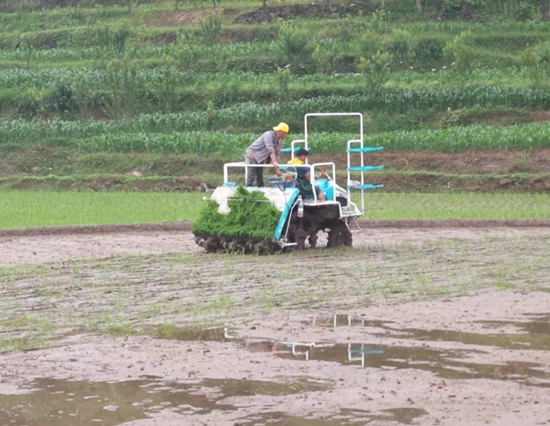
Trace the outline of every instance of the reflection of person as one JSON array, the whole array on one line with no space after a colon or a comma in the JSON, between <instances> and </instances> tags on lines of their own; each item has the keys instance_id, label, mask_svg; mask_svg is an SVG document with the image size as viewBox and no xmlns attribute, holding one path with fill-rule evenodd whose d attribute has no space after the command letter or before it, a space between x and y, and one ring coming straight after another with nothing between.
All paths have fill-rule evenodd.
<instances>
[{"instance_id":1,"label":"reflection of person","mask_svg":"<svg viewBox=\"0 0 550 426\"><path fill-rule=\"evenodd\" d=\"M278 157L282 142L289 132L289 126L285 123L281 122L271 130L264 133L248 147L245 153L245 162L248 164L272 164L277 175L281 176L282 172L279 170ZM263 174L263 167L255 167L251 168L247 168L247 179L246 186L253 186L254 182L254 177L256 177L258 187L264 187Z\"/></svg>"},{"instance_id":2,"label":"reflection of person","mask_svg":"<svg viewBox=\"0 0 550 426\"><path fill-rule=\"evenodd\" d=\"M296 187L300 190L300 194L304 197L313 197L313 188L311 182L311 175L309 167L293 167L296 171L297 175L296 180ZM288 161L288 164L296 164L294 165L304 164L307 159L309 152L305 148L300 148L296 153L295 159ZM319 186L315 185L315 190L317 197L318 201L327 201Z\"/></svg>"}]
</instances>

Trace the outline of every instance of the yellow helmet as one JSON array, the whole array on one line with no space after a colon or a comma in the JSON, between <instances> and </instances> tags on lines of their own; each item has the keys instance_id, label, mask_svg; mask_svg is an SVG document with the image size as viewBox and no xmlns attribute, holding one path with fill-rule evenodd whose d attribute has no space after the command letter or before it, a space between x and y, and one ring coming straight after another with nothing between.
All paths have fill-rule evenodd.
<instances>
[{"instance_id":1,"label":"yellow helmet","mask_svg":"<svg viewBox=\"0 0 550 426\"><path fill-rule=\"evenodd\" d=\"M289 133L289 128L288 124L284 123L285 122L281 122L275 127L273 127L273 130L276 131L282 131L286 133Z\"/></svg>"}]
</instances>

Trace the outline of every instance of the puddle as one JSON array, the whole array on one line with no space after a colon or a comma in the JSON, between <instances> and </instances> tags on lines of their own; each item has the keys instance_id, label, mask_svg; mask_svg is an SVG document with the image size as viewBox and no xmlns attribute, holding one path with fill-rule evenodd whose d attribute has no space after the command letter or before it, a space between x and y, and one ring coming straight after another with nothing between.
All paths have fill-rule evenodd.
<instances>
[{"instance_id":1,"label":"puddle","mask_svg":"<svg viewBox=\"0 0 550 426\"><path fill-rule=\"evenodd\" d=\"M143 376L140 380L113 383L38 379L23 389L27 394L3 395L0 399L0 424L20 426L62 425L66 426L113 425L145 418L166 409L185 415L207 414L215 410L232 413L237 407L224 403L225 398L255 395L275 396L296 394L309 391L325 390L332 384L303 378L286 383L231 379L207 379L185 383L167 383L156 377ZM414 346L376 345L357 343L275 341L268 339L248 339L237 336L226 327L198 328L163 327L146 330L148 335L158 338L187 341L203 341L234 342L248 351L269 353L275 356L291 360L336 362L343 365L386 370L409 369L426 370L446 379L477 379L508 380L531 386L550 388L550 374L542 365L524 362L509 362L496 365L476 364L468 357L481 351L465 349L434 349L421 344ZM373 327L384 330L379 335L430 341L449 341L512 348L550 349L549 317L535 318L531 321L512 324L527 332L523 334L495 334L485 335L452 331L405 329L393 328L389 322L368 320L347 315L330 315L316 318L314 322L317 326L337 327L350 326ZM273 424L293 426L326 426L364 423L390 423L409 424L427 412L418 408L399 408L377 412L342 409L339 415L319 419L289 416L282 412L266 412L234 422L240 425ZM486 323L497 327L502 323Z\"/></svg>"},{"instance_id":2,"label":"puddle","mask_svg":"<svg viewBox=\"0 0 550 426\"><path fill-rule=\"evenodd\" d=\"M187 341L213 341L222 342L237 339L237 336L233 335L233 330L224 326L219 326L206 328L194 326L184 327L177 327L169 325L156 325L154 326L148 326L138 330L128 330L123 327L113 327L108 330L109 334L116 336L143 335L161 339Z\"/></svg>"},{"instance_id":3,"label":"puddle","mask_svg":"<svg viewBox=\"0 0 550 426\"><path fill-rule=\"evenodd\" d=\"M353 421L344 419L338 419L306 418L293 416L289 416L282 412L274 412L270 413L266 413L259 416L251 416L243 420L238 421L234 423L234 426L253 426L266 425L289 426L331 426L350 425L357 424L357 420Z\"/></svg>"},{"instance_id":4,"label":"puddle","mask_svg":"<svg viewBox=\"0 0 550 426\"><path fill-rule=\"evenodd\" d=\"M403 424L411 424L415 418L419 417L423 415L428 414L428 412L422 409L416 408L397 408L384 410L381 411L389 413L389 417L383 418L388 420L397 422Z\"/></svg>"},{"instance_id":5,"label":"puddle","mask_svg":"<svg viewBox=\"0 0 550 426\"><path fill-rule=\"evenodd\" d=\"M290 382L283 383L260 381L232 379L226 379L222 380L216 379L204 379L201 383L202 386L214 388L219 388L221 395L225 398L238 396L261 395L273 396L295 394L310 391L317 391L327 389L327 384L310 380L306 378L300 378Z\"/></svg>"},{"instance_id":6,"label":"puddle","mask_svg":"<svg viewBox=\"0 0 550 426\"><path fill-rule=\"evenodd\" d=\"M428 413L424 410L419 408L398 408L394 409L381 410L377 415L365 410L349 409L342 409L340 413L329 418L308 418L289 416L281 412L276 412L266 413L259 416L254 416L254 419L249 418L245 421L239 421L235 424L240 426L277 424L279 426L333 426L367 424L376 421L376 424L382 424L382 422L387 422L391 424L411 424L415 419Z\"/></svg>"},{"instance_id":7,"label":"puddle","mask_svg":"<svg viewBox=\"0 0 550 426\"><path fill-rule=\"evenodd\" d=\"M550 316L540 316L533 321L521 322L483 322L488 325L509 325L525 331L525 333L509 334L505 333L493 334L483 334L444 330L432 330L401 328L392 328L391 322L377 321L370 321L363 318L344 314L318 316L313 323L318 326L334 327L349 326L359 326L380 328L391 333L391 337L395 338L434 341L441 341L458 342L466 344L489 346L494 346L507 349L519 349L550 350ZM387 333L370 333L374 336L387 336Z\"/></svg>"},{"instance_id":8,"label":"puddle","mask_svg":"<svg viewBox=\"0 0 550 426\"><path fill-rule=\"evenodd\" d=\"M147 330L146 334L157 338L184 341L224 341L231 340L236 338L227 327L213 327L209 328L191 327L185 327L181 328L175 327L167 327L164 326Z\"/></svg>"},{"instance_id":9,"label":"puddle","mask_svg":"<svg viewBox=\"0 0 550 426\"><path fill-rule=\"evenodd\" d=\"M24 426L61 425L65 426L106 425L116 425L133 420L146 418L150 415L165 409L169 409L179 414L197 415L209 413L214 410L232 411L237 408L223 403L223 399L233 396L264 395L285 395L324 388L320 384L301 379L291 383L278 383L231 379L225 380L207 379L198 383L167 383L154 378L145 378L141 380L108 383L104 382L70 381L47 379L37 379L24 388L29 393L14 395L2 395L0 399L0 425Z\"/></svg>"},{"instance_id":10,"label":"puddle","mask_svg":"<svg viewBox=\"0 0 550 426\"><path fill-rule=\"evenodd\" d=\"M237 336L225 326L207 329L193 328L171 329L169 334L157 333L155 337L183 340L233 341L251 351L258 352L271 352L279 357L297 360L315 360L380 369L393 369L412 368L430 371L443 378L456 379L476 379L511 380L528 385L544 387L550 387L550 376L540 364L525 362L510 362L499 364L478 364L469 360L460 360L479 351L464 349L437 349L421 346L369 345L358 343L310 342L281 342L268 339L249 340ZM530 332L526 334L480 334L441 330L402 329L392 328L390 322L368 320L364 318L343 314L318 316L314 321L314 325L332 327L355 326L382 328L386 333L372 333L372 335L385 336L390 332L392 337L418 340L459 342L466 344L493 346L511 349L550 349L550 334L546 333L548 323L545 317L522 323L509 323ZM265 389L255 393L266 393Z\"/></svg>"},{"instance_id":11,"label":"puddle","mask_svg":"<svg viewBox=\"0 0 550 426\"><path fill-rule=\"evenodd\" d=\"M480 321L488 327L495 326L510 325L523 330L524 331L529 334L536 335L546 335L550 336L550 315L531 314L527 316L535 317L532 321L522 322L498 321Z\"/></svg>"},{"instance_id":12,"label":"puddle","mask_svg":"<svg viewBox=\"0 0 550 426\"><path fill-rule=\"evenodd\" d=\"M272 352L278 357L288 359L309 361L310 360L335 362L345 365L391 370L400 369L414 369L430 371L443 378L456 379L476 379L511 380L528 385L546 387L550 387L550 374L537 368L542 366L534 363L518 362L509 362L497 365L479 364L459 360L465 356L476 352L468 350L441 350L420 346L369 345L357 343L303 342L250 341L245 344L248 350L256 352Z\"/></svg>"}]
</instances>

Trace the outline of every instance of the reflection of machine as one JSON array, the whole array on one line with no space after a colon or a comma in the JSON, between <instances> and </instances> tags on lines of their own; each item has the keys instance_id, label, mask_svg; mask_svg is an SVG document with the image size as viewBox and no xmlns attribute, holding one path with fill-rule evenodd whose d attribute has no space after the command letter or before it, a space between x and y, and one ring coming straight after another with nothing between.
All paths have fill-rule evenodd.
<instances>
[{"instance_id":1,"label":"reflection of machine","mask_svg":"<svg viewBox=\"0 0 550 426\"><path fill-rule=\"evenodd\" d=\"M379 355L384 354L384 350L374 349L366 349L364 344L338 344L330 342L293 342L285 341L281 342L275 341L263 341L247 342L247 347L249 350L264 351L270 351L279 356L286 358L295 359L333 361L337 361L344 364L357 362L361 362L361 366L365 368L365 357L369 355Z\"/></svg>"},{"instance_id":2,"label":"reflection of machine","mask_svg":"<svg viewBox=\"0 0 550 426\"><path fill-rule=\"evenodd\" d=\"M288 179L272 178L268 179L274 187L247 187L247 191L260 191L264 197L253 202L270 202L279 212L278 223L262 225L274 227L272 239L260 239L240 231L238 222L231 222L231 231L216 234L194 230L196 243L207 251L222 250L240 252L266 253L279 251L289 247L303 249L307 240L311 248L316 247L318 231L328 232L327 247L352 246L352 234L349 229L349 222L365 213L364 191L383 187L377 184L365 184L363 172L381 169L383 166L368 166L364 164L364 153L382 150L382 147L369 148L364 146L363 135L363 116L359 113L316 113L306 115L304 121L305 139L292 141L290 148L283 148L282 152L290 152L292 159L299 145L309 149L308 139L310 135L311 119L315 117L350 118L357 119L359 123L358 138L347 141L347 184L345 189L336 183L335 163L331 162L305 164L298 166L309 169L312 187L319 186L327 201L319 201L314 191L310 194L300 194L299 190L291 184L296 176L291 173L296 165L280 165L281 170L289 170ZM245 175L252 172L253 167L272 168L269 164L250 165L243 162L224 164L224 183L214 191L209 201L218 203L218 213L228 215L232 214L231 206L245 199L234 181L229 180L229 169L240 169ZM351 189L359 190L361 194L361 208L351 200ZM317 172L321 172L322 178L315 178ZM358 180L352 180L353 174L358 174Z\"/></svg>"},{"instance_id":3,"label":"reflection of machine","mask_svg":"<svg viewBox=\"0 0 550 426\"><path fill-rule=\"evenodd\" d=\"M348 360L351 362L357 361L361 361L361 366L365 368L365 355L372 355L383 354L384 352L383 350L369 349L364 349L364 344L360 344L360 348L353 349L352 344L348 344Z\"/></svg>"},{"instance_id":4,"label":"reflection of machine","mask_svg":"<svg viewBox=\"0 0 550 426\"><path fill-rule=\"evenodd\" d=\"M361 317L356 317L349 314L328 314L324 315L315 316L313 320L313 325L322 326L329 326L335 328L338 326L348 326L357 325L364 326L368 325L368 319Z\"/></svg>"}]
</instances>

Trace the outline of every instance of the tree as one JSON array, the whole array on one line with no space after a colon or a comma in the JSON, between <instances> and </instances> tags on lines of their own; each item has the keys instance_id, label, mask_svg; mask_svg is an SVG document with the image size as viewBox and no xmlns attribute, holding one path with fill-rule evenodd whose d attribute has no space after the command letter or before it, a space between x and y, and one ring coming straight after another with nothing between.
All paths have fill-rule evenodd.
<instances>
[{"instance_id":1,"label":"tree","mask_svg":"<svg viewBox=\"0 0 550 426\"><path fill-rule=\"evenodd\" d=\"M278 93L278 100L282 106L286 105L290 96L289 84L290 82L290 73L289 69L281 69L279 68L277 72L278 84L279 88Z\"/></svg>"},{"instance_id":2,"label":"tree","mask_svg":"<svg viewBox=\"0 0 550 426\"><path fill-rule=\"evenodd\" d=\"M361 57L358 59L360 60L358 68L366 78L367 91L373 94L378 93L385 83L389 80L391 72L390 65L393 59L391 54L378 51L369 58Z\"/></svg>"},{"instance_id":3,"label":"tree","mask_svg":"<svg viewBox=\"0 0 550 426\"><path fill-rule=\"evenodd\" d=\"M200 28L199 35L203 43L212 46L219 44L221 40L222 34L222 23L220 18L218 14L214 16L210 16L207 20L200 23Z\"/></svg>"},{"instance_id":4,"label":"tree","mask_svg":"<svg viewBox=\"0 0 550 426\"><path fill-rule=\"evenodd\" d=\"M472 46L473 42L471 32L463 32L456 37L444 47L444 53L448 58L449 60L453 60L455 69L457 70L461 77L465 78L469 71L472 65L474 56L474 50Z\"/></svg>"},{"instance_id":5,"label":"tree","mask_svg":"<svg viewBox=\"0 0 550 426\"><path fill-rule=\"evenodd\" d=\"M312 56L317 72L322 73L329 74L335 71L338 63L340 62L341 58L342 51L341 47L337 42L333 41L332 43L328 44L323 44L317 43L317 44L313 53Z\"/></svg>"},{"instance_id":6,"label":"tree","mask_svg":"<svg viewBox=\"0 0 550 426\"><path fill-rule=\"evenodd\" d=\"M387 48L394 55L395 59L403 65L407 65L408 63L411 50L411 45L410 40L414 39L408 31L400 29L394 29L391 34Z\"/></svg>"},{"instance_id":7,"label":"tree","mask_svg":"<svg viewBox=\"0 0 550 426\"><path fill-rule=\"evenodd\" d=\"M144 100L147 95L146 87L148 87L143 73L138 64L134 63L128 58L116 59L109 62L106 67L105 76L104 88L106 95L103 101L104 113L111 118L123 118L135 116L139 112Z\"/></svg>"},{"instance_id":8,"label":"tree","mask_svg":"<svg viewBox=\"0 0 550 426\"><path fill-rule=\"evenodd\" d=\"M153 85L154 89L154 93L158 96L161 110L166 113L172 112L177 110L178 98L177 88L182 87L182 74L178 72L175 66L175 62L172 58L164 57L164 64L162 69L162 73Z\"/></svg>"},{"instance_id":9,"label":"tree","mask_svg":"<svg viewBox=\"0 0 550 426\"><path fill-rule=\"evenodd\" d=\"M72 5L74 8L74 12L76 12L81 2L81 0L72 0Z\"/></svg>"},{"instance_id":10,"label":"tree","mask_svg":"<svg viewBox=\"0 0 550 426\"><path fill-rule=\"evenodd\" d=\"M203 51L201 40L195 33L181 32L178 37L173 49L176 60L176 63L179 68L183 70L189 70L196 66L197 62L200 58Z\"/></svg>"},{"instance_id":11,"label":"tree","mask_svg":"<svg viewBox=\"0 0 550 426\"><path fill-rule=\"evenodd\" d=\"M533 11L538 8L542 20L546 21L550 21L550 0L529 0L531 1L519 2L519 10L526 10L531 12L530 14L533 15ZM532 15L531 18L532 20Z\"/></svg>"},{"instance_id":12,"label":"tree","mask_svg":"<svg viewBox=\"0 0 550 426\"><path fill-rule=\"evenodd\" d=\"M124 4L128 7L128 12L131 13L134 6L135 7L137 4L137 0L124 0Z\"/></svg>"},{"instance_id":13,"label":"tree","mask_svg":"<svg viewBox=\"0 0 550 426\"><path fill-rule=\"evenodd\" d=\"M304 63L310 62L313 51L313 48L310 42L310 36L308 30L303 28L299 28L294 24L290 22L282 24L280 28L276 46L277 46L277 51L280 59L285 61L289 66L291 73L295 73L300 65Z\"/></svg>"},{"instance_id":14,"label":"tree","mask_svg":"<svg viewBox=\"0 0 550 426\"><path fill-rule=\"evenodd\" d=\"M522 53L521 57L522 63L527 67L529 74L533 87L537 89L541 87L542 74L541 65L541 61L540 59L530 46Z\"/></svg>"},{"instance_id":15,"label":"tree","mask_svg":"<svg viewBox=\"0 0 550 426\"><path fill-rule=\"evenodd\" d=\"M127 43L132 35L132 31L128 26L124 25L118 29L113 33L112 40L112 44L115 51L119 57L125 56L126 51Z\"/></svg>"},{"instance_id":16,"label":"tree","mask_svg":"<svg viewBox=\"0 0 550 426\"><path fill-rule=\"evenodd\" d=\"M550 0L538 0L537 3L539 3L540 8L541 12L542 18L545 21L550 21Z\"/></svg>"}]
</instances>

